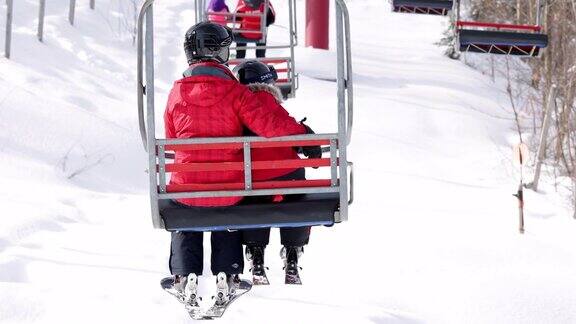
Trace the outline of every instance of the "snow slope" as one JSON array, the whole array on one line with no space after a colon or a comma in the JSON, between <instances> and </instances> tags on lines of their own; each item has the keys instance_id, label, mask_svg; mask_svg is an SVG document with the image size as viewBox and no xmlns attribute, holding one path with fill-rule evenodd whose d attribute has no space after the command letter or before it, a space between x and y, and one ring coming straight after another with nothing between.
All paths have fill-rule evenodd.
<instances>
[{"instance_id":1,"label":"snow slope","mask_svg":"<svg viewBox=\"0 0 576 324\"><path fill-rule=\"evenodd\" d=\"M518 172L511 160L511 148L517 141L504 87L459 62L447 59L436 45L446 22L443 18L392 14L384 1L350 0L355 75L356 115L350 155L356 166L355 200L349 222L332 228L315 228L302 262L304 287L285 287L282 283L277 230L266 255L272 286L258 287L232 306L221 323L558 323L576 323L576 277L575 224L551 186L543 185L544 194L527 193L526 235L517 235L517 204L511 195L516 189ZM168 273L169 234L151 229L147 206L146 159L138 136L135 103L135 52L128 37L117 29L121 0L98 0L96 13L88 10L86 1L79 2L76 28L65 21L67 1L60 0L48 9L45 45L34 40L35 1L17 2L12 61L0 59L0 203L2 214L0 232L0 323L190 323L181 307L159 289L158 280ZM300 91L286 106L297 119L306 116L315 130L331 131L336 123L335 83L321 80L333 77L333 54L299 48L297 60L300 74ZM159 1L156 7L157 103L160 117L168 89L186 66L181 46L183 32L193 23L193 6L189 0ZM206 273L201 290L206 297L211 293L214 278ZM287 20L280 16L279 26Z\"/></svg>"}]
</instances>

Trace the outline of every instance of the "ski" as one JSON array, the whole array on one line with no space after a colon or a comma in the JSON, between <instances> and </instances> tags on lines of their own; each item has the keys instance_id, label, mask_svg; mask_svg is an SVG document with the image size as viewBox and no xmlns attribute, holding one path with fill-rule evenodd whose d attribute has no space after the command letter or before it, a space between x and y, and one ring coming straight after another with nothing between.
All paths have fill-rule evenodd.
<instances>
[{"instance_id":1,"label":"ski","mask_svg":"<svg viewBox=\"0 0 576 324\"><path fill-rule=\"evenodd\" d=\"M290 285L302 285L302 283L297 266L288 264L285 268L285 284Z\"/></svg>"},{"instance_id":2,"label":"ski","mask_svg":"<svg viewBox=\"0 0 576 324\"><path fill-rule=\"evenodd\" d=\"M174 287L175 283L175 281L174 277L167 277L162 279L160 283L163 290L167 292L171 295L175 297L180 303L185 304L185 298L184 294Z\"/></svg>"},{"instance_id":3,"label":"ski","mask_svg":"<svg viewBox=\"0 0 576 324\"><path fill-rule=\"evenodd\" d=\"M230 305L239 298L246 293L251 290L252 286L252 282L245 280L240 280L234 284L234 287L230 291L226 299L221 303L217 302L220 300L217 296L215 297L216 301L214 305L205 311L198 315L196 319L214 319L222 317Z\"/></svg>"},{"instance_id":4,"label":"ski","mask_svg":"<svg viewBox=\"0 0 576 324\"><path fill-rule=\"evenodd\" d=\"M257 264L259 265L254 265L252 269L250 269L250 270L252 274L252 279L253 285L270 285L266 272L266 268L261 264Z\"/></svg>"},{"instance_id":5,"label":"ski","mask_svg":"<svg viewBox=\"0 0 576 324\"><path fill-rule=\"evenodd\" d=\"M198 302L198 299L194 293L194 298L188 301L185 295L179 290L175 286L175 281L174 277L166 277L161 280L161 286L163 290L167 292L171 295L175 297L180 303L184 305L187 312L193 318L198 318L202 311L202 310Z\"/></svg>"},{"instance_id":6,"label":"ski","mask_svg":"<svg viewBox=\"0 0 576 324\"><path fill-rule=\"evenodd\" d=\"M269 279L268 278L265 272L263 272L259 274L253 274L252 278L253 284L254 285L270 285Z\"/></svg>"},{"instance_id":7,"label":"ski","mask_svg":"<svg viewBox=\"0 0 576 324\"><path fill-rule=\"evenodd\" d=\"M298 261L299 257L303 254L303 247L283 247L280 253L281 258L284 260L285 284L290 285L303 285L299 274L299 269L301 269L298 265Z\"/></svg>"},{"instance_id":8,"label":"ski","mask_svg":"<svg viewBox=\"0 0 576 324\"><path fill-rule=\"evenodd\" d=\"M201 300L197 295L197 276L189 277L183 293L178 287L174 277L168 277L161 280L161 288L177 299L180 303L184 305L186 310L191 318L195 320L210 320L222 317L229 306L244 294L251 290L252 286L252 282L245 280L240 280L237 276L228 280L225 274L221 272L222 279L219 279L217 295L213 297L215 301L213 305L207 309L201 307L198 301Z\"/></svg>"}]
</instances>

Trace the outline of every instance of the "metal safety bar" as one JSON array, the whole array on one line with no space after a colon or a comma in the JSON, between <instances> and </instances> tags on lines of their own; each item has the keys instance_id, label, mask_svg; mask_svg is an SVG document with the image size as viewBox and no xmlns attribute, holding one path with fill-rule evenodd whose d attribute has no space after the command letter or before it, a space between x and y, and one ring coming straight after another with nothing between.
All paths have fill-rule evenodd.
<instances>
[{"instance_id":1,"label":"metal safety bar","mask_svg":"<svg viewBox=\"0 0 576 324\"><path fill-rule=\"evenodd\" d=\"M338 192L340 184L337 177L337 170L340 158L337 153L338 149L337 140L339 134L311 134L306 135L278 137L272 138L249 137L211 138L172 139L160 139L156 141L157 145L158 171L158 179L159 199L172 199L210 197L245 196L256 196L276 194L293 194ZM326 185L315 180L306 180L312 182L313 186L297 186L289 188L257 188L258 183L252 183L252 170L293 168L302 167L321 167L326 166L331 168L331 178ZM186 191L169 191L166 181L166 173L176 171L196 172L217 171L243 171L245 176L242 186L244 190L200 190L201 187L214 188L221 186L226 188L234 184L224 184L190 185L196 188L194 192ZM323 142L331 142L335 154L331 154L330 159L259 161L252 161L250 149L314 145ZM171 150L214 150L227 148L243 149L243 162L199 163L177 164L166 164L165 152ZM186 188L186 184L181 186Z\"/></svg>"},{"instance_id":2,"label":"metal safety bar","mask_svg":"<svg viewBox=\"0 0 576 324\"><path fill-rule=\"evenodd\" d=\"M205 4L203 0L195 0L195 19L196 23L197 23L204 20L203 16L205 8Z\"/></svg>"},{"instance_id":3,"label":"metal safety bar","mask_svg":"<svg viewBox=\"0 0 576 324\"><path fill-rule=\"evenodd\" d=\"M544 5L542 4L542 0L538 0L537 5L536 23L536 25L540 26L541 24L542 8Z\"/></svg>"},{"instance_id":4,"label":"metal safety bar","mask_svg":"<svg viewBox=\"0 0 576 324\"><path fill-rule=\"evenodd\" d=\"M181 139L159 140L155 138L154 75L153 0L145 0L138 17L137 52L137 85L139 126L143 144L149 156L149 167L150 199L153 224L155 228L164 228L162 219L159 213L158 199L168 199L173 196L160 196L159 189L156 185L158 181L157 167L166 168L166 164L158 166L159 158L164 161L165 155L162 149L157 150L159 144L164 145L168 143L176 144L193 143L197 141L207 141L217 143L229 142L231 138L187 139ZM340 200L340 209L335 221L346 221L348 217L348 203L353 196L353 192L349 192L347 150L347 145L350 141L353 122L353 85L350 38L350 27L349 14L344 0L334 0L336 4L336 9L338 80L338 134L329 134L303 135L286 138L272 138L268 139L247 137L241 138L243 143L290 140L313 140L320 136L336 137L338 145L338 161L337 165L339 178L338 187L321 188L325 190L339 192ZM315 192L318 188L287 188L282 189L265 189L257 194L286 194ZM236 196L240 194L235 191L227 191L226 195ZM173 193L177 196L181 193ZM144 104L146 98L146 108Z\"/></svg>"},{"instance_id":5,"label":"metal safety bar","mask_svg":"<svg viewBox=\"0 0 576 324\"><path fill-rule=\"evenodd\" d=\"M498 30L502 29L519 30L529 30L537 32L541 31L541 26L533 25L516 25L496 23L477 22L463 21L457 21L457 27L481 27L494 28Z\"/></svg>"},{"instance_id":6,"label":"metal safety bar","mask_svg":"<svg viewBox=\"0 0 576 324\"><path fill-rule=\"evenodd\" d=\"M11 45L12 31L13 9L13 0L7 0L6 3L7 8L6 9L6 22L5 37L4 56L9 59L11 55Z\"/></svg>"},{"instance_id":7,"label":"metal safety bar","mask_svg":"<svg viewBox=\"0 0 576 324\"><path fill-rule=\"evenodd\" d=\"M339 98L339 106L341 105L344 112L346 126L345 127L345 132L347 136L345 143L350 144L353 124L353 81L352 58L351 47L350 24L349 12L344 0L335 0L337 5L336 8L337 46L338 80L337 78L339 96L342 94L346 98Z\"/></svg>"}]
</instances>

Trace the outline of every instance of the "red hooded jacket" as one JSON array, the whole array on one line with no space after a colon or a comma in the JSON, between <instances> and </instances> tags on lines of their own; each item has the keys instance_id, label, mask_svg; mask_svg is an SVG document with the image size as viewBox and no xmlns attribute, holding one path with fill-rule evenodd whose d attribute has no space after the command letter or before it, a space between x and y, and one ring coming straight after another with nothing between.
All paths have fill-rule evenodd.
<instances>
[{"instance_id":1,"label":"red hooded jacket","mask_svg":"<svg viewBox=\"0 0 576 324\"><path fill-rule=\"evenodd\" d=\"M258 136L271 137L305 134L306 130L279 105L260 101L260 97L238 82L228 68L215 62L202 62L191 66L186 72L184 78L175 82L169 97L164 117L166 138L231 137L242 136L245 126ZM240 171L212 172L172 172L170 184L196 184L244 182L244 174ZM225 150L213 150L177 152L175 163L210 162L236 162L244 160L242 150L229 149ZM219 198L202 198L180 199L179 202L192 206L212 207L233 205L240 201L242 197L221 197Z\"/></svg>"},{"instance_id":2,"label":"red hooded jacket","mask_svg":"<svg viewBox=\"0 0 576 324\"><path fill-rule=\"evenodd\" d=\"M271 107L276 106L278 111L283 111L284 116L291 118L286 110L281 105L282 99L282 95L276 86L260 83L247 85L250 89L266 107ZM253 161L273 161L280 160L301 159L292 147L280 147L278 148L271 148L253 149L251 157ZM261 170L252 170L252 177L254 181L265 181L284 176L296 170L297 169L261 169Z\"/></svg>"},{"instance_id":3,"label":"red hooded jacket","mask_svg":"<svg viewBox=\"0 0 576 324\"><path fill-rule=\"evenodd\" d=\"M257 17L243 17L239 18L240 22L240 29L244 30L248 30L261 31L261 17L259 16ZM236 12L246 14L257 14L261 15L264 11L265 3L262 3L258 9L253 8L247 5L244 0L239 0L236 7ZM273 7L269 1L268 6L268 11L266 14L266 26L268 26L274 22L275 18L275 12ZM240 33L241 36L248 39L252 39L257 40L262 38L262 33L257 32L249 33Z\"/></svg>"}]
</instances>

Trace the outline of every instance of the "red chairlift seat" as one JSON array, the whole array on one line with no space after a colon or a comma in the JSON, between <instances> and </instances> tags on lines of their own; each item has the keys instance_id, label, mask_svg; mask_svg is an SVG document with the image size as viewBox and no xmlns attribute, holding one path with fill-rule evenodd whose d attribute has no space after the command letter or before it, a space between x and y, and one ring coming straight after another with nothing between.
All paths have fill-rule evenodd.
<instances>
[{"instance_id":1,"label":"red chairlift seat","mask_svg":"<svg viewBox=\"0 0 576 324\"><path fill-rule=\"evenodd\" d=\"M393 0L392 4L394 12L407 13L423 14L436 15L441 15L446 16L453 7L453 0Z\"/></svg>"},{"instance_id":2,"label":"red chairlift seat","mask_svg":"<svg viewBox=\"0 0 576 324\"><path fill-rule=\"evenodd\" d=\"M457 21L458 44L460 51L465 52L485 53L505 55L528 56L538 56L541 49L547 47L548 43L548 36L540 33L542 27L530 25L517 25L475 22ZM490 28L488 29L473 29L471 28Z\"/></svg>"}]
</instances>

